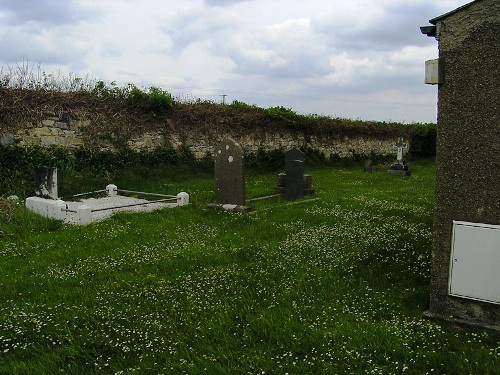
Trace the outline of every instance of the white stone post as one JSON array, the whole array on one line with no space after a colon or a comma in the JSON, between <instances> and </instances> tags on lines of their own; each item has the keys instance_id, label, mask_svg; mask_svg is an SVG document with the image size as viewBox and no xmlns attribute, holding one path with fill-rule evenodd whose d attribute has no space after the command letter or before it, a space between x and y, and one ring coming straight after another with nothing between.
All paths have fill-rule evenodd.
<instances>
[{"instance_id":1,"label":"white stone post","mask_svg":"<svg viewBox=\"0 0 500 375\"><path fill-rule=\"evenodd\" d=\"M78 225L85 225L91 223L92 219L92 215L91 208L85 205L82 205L76 209L77 213L76 214L76 221Z\"/></svg>"},{"instance_id":2,"label":"white stone post","mask_svg":"<svg viewBox=\"0 0 500 375\"><path fill-rule=\"evenodd\" d=\"M117 186L113 184L110 184L106 186L106 189L108 193L108 196L116 196L117 194Z\"/></svg>"},{"instance_id":3,"label":"white stone post","mask_svg":"<svg viewBox=\"0 0 500 375\"><path fill-rule=\"evenodd\" d=\"M63 200L59 199L56 201L55 208L56 206L55 215L56 216L55 218L59 220L64 220L64 219L67 215L67 211L63 211L63 209L66 209L66 204Z\"/></svg>"},{"instance_id":4,"label":"white stone post","mask_svg":"<svg viewBox=\"0 0 500 375\"><path fill-rule=\"evenodd\" d=\"M177 196L177 202L178 206L183 206L189 204L189 195L185 192L180 192Z\"/></svg>"}]
</instances>

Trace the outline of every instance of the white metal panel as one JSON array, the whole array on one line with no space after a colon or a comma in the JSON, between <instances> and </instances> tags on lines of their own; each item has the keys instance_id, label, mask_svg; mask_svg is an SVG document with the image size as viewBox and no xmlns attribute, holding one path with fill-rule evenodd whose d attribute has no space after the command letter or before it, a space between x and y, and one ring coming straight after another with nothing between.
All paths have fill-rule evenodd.
<instances>
[{"instance_id":1,"label":"white metal panel","mask_svg":"<svg viewBox=\"0 0 500 375\"><path fill-rule=\"evenodd\" d=\"M444 77L442 73L443 71L443 62L439 59L429 60L425 61L425 84L437 84L444 83Z\"/></svg>"},{"instance_id":2,"label":"white metal panel","mask_svg":"<svg viewBox=\"0 0 500 375\"><path fill-rule=\"evenodd\" d=\"M500 225L494 225L455 221L453 223L453 232L451 256L450 262L449 295L500 304Z\"/></svg>"}]
</instances>

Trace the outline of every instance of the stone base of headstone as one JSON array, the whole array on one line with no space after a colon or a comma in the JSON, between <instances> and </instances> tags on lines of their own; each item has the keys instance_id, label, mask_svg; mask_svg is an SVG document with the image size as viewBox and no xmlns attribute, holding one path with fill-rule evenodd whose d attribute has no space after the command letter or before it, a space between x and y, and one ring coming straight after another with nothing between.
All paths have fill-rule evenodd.
<instances>
[{"instance_id":1,"label":"stone base of headstone","mask_svg":"<svg viewBox=\"0 0 500 375\"><path fill-rule=\"evenodd\" d=\"M303 195L313 195L315 191L313 187L312 186L312 176L307 174L304 174L304 180ZM286 190L286 174L281 172L278 176L278 184L276 188L276 192L284 194Z\"/></svg>"},{"instance_id":2,"label":"stone base of headstone","mask_svg":"<svg viewBox=\"0 0 500 375\"><path fill-rule=\"evenodd\" d=\"M389 174L403 176L410 176L410 174L411 174L407 165L398 163L394 163L387 172Z\"/></svg>"},{"instance_id":3,"label":"stone base of headstone","mask_svg":"<svg viewBox=\"0 0 500 375\"><path fill-rule=\"evenodd\" d=\"M392 175L405 176L410 176L411 174L411 172L410 171L394 170L388 170L387 173Z\"/></svg>"},{"instance_id":4,"label":"stone base of headstone","mask_svg":"<svg viewBox=\"0 0 500 375\"><path fill-rule=\"evenodd\" d=\"M207 205L210 208L220 210L231 212L250 212L252 211L252 207L248 206L237 205L231 204L225 204L211 203Z\"/></svg>"}]
</instances>

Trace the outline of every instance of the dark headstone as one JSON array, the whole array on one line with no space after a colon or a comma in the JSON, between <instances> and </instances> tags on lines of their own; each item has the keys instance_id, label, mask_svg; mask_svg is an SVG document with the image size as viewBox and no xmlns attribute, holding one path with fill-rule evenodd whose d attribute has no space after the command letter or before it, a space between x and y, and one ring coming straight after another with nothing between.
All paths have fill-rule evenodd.
<instances>
[{"instance_id":1,"label":"dark headstone","mask_svg":"<svg viewBox=\"0 0 500 375\"><path fill-rule=\"evenodd\" d=\"M304 174L305 156L303 152L297 149L291 149L285 153L285 167L286 173L280 173L278 176L278 182L276 191L280 193L285 193L288 200L293 200L302 198L305 195L309 195L314 194L314 190L312 187L312 176ZM289 176L288 171L289 169L293 175Z\"/></svg>"},{"instance_id":2,"label":"dark headstone","mask_svg":"<svg viewBox=\"0 0 500 375\"><path fill-rule=\"evenodd\" d=\"M287 200L295 200L303 198L304 180L304 160L285 160L285 171L286 175L285 182L285 192Z\"/></svg>"},{"instance_id":3,"label":"dark headstone","mask_svg":"<svg viewBox=\"0 0 500 375\"><path fill-rule=\"evenodd\" d=\"M230 139L226 139L217 145L216 149L215 162L216 199L216 203L224 205L228 204L245 206L245 187L244 164L244 152L241 146L237 143Z\"/></svg>"},{"instance_id":4,"label":"dark headstone","mask_svg":"<svg viewBox=\"0 0 500 375\"><path fill-rule=\"evenodd\" d=\"M57 177L57 168L53 167L37 167L35 170L35 195L42 198L49 199L58 200Z\"/></svg>"}]
</instances>

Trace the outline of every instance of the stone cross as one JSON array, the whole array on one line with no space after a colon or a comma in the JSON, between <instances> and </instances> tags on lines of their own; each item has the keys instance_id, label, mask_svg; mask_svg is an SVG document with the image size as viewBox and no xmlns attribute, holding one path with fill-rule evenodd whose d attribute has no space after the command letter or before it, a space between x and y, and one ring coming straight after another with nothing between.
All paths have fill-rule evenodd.
<instances>
[{"instance_id":1,"label":"stone cross","mask_svg":"<svg viewBox=\"0 0 500 375\"><path fill-rule=\"evenodd\" d=\"M245 206L245 186L244 163L244 152L241 146L231 139L225 139L215 147L215 167L216 195L216 203L224 205L228 204Z\"/></svg>"},{"instance_id":2,"label":"stone cross","mask_svg":"<svg viewBox=\"0 0 500 375\"><path fill-rule=\"evenodd\" d=\"M41 198L57 200L58 198L57 170L57 168L53 167L37 167L35 170L35 195Z\"/></svg>"},{"instance_id":3,"label":"stone cross","mask_svg":"<svg viewBox=\"0 0 500 375\"><path fill-rule=\"evenodd\" d=\"M287 200L295 200L303 198L304 182L304 164L305 158L303 152L297 149L293 149L285 152L285 192Z\"/></svg>"},{"instance_id":4,"label":"stone cross","mask_svg":"<svg viewBox=\"0 0 500 375\"><path fill-rule=\"evenodd\" d=\"M400 137L396 143L394 145L395 148L397 148L397 161L399 164L403 164L403 149L407 148L407 144L403 142L403 138Z\"/></svg>"}]
</instances>

